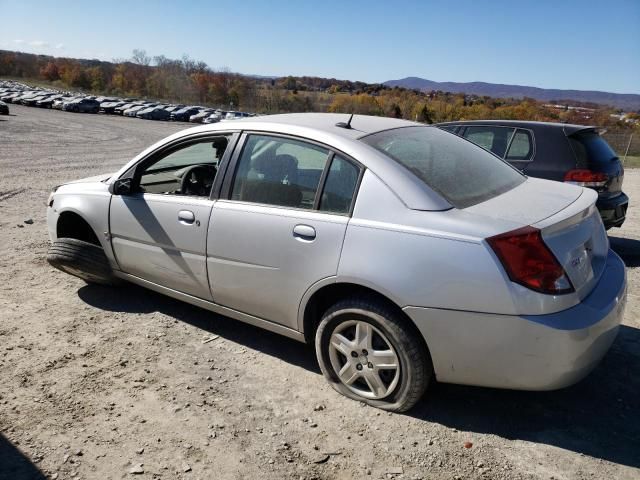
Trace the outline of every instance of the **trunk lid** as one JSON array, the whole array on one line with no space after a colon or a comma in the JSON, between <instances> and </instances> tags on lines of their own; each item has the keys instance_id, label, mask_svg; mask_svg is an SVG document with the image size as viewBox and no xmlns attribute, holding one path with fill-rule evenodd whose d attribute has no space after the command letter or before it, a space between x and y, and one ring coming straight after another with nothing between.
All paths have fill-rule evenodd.
<instances>
[{"instance_id":1,"label":"trunk lid","mask_svg":"<svg viewBox=\"0 0 640 480\"><path fill-rule=\"evenodd\" d=\"M583 189L572 185L535 178L527 178L527 180L516 187L502 194L463 210L468 213L489 217L496 220L506 220L522 226L532 225L545 219L564 209L575 201L581 196Z\"/></svg>"},{"instance_id":2,"label":"trunk lid","mask_svg":"<svg viewBox=\"0 0 640 480\"><path fill-rule=\"evenodd\" d=\"M482 203L466 208L465 212L489 217L493 220L507 220L513 229L528 226L540 229L543 240L564 269L580 299L585 298L595 285L604 269L609 246L605 230L595 203L598 197L595 191L573 185L534 178L528 178L526 182L507 192Z\"/></svg>"},{"instance_id":3,"label":"trunk lid","mask_svg":"<svg viewBox=\"0 0 640 480\"><path fill-rule=\"evenodd\" d=\"M540 229L544 241L562 266L581 300L587 296L597 283L604 270L609 248L609 241L599 213L595 205L598 196L593 190L584 189L582 195L574 202L566 208L532 226Z\"/></svg>"}]
</instances>

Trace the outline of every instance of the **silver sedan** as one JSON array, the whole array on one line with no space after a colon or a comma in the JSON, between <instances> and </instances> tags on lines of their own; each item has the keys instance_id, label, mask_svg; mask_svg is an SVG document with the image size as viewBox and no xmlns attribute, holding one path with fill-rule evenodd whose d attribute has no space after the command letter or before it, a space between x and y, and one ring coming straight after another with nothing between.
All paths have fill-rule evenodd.
<instances>
[{"instance_id":1,"label":"silver sedan","mask_svg":"<svg viewBox=\"0 0 640 480\"><path fill-rule=\"evenodd\" d=\"M91 282L114 284L128 281L221 314L313 345L325 379L341 394L392 411L406 411L419 400L432 380L511 389L548 390L573 384L594 368L612 344L623 316L626 294L626 273L622 261L611 250L591 189L526 177L489 152L448 132L411 122L375 117L328 114L296 114L259 117L204 126L179 132L148 148L117 172L58 186L48 200L48 226L52 245L47 259L53 266Z\"/></svg>"}]
</instances>

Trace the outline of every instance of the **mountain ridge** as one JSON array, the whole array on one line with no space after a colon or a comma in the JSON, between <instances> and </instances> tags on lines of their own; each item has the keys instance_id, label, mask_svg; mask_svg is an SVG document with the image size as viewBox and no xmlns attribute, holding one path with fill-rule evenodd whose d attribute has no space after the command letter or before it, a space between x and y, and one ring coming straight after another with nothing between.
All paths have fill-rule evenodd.
<instances>
[{"instance_id":1,"label":"mountain ridge","mask_svg":"<svg viewBox=\"0 0 640 480\"><path fill-rule=\"evenodd\" d=\"M425 91L434 90L480 95L502 98L520 98L527 97L542 101L561 100L571 100L581 102L588 102L611 106L626 110L640 110L640 94L625 94L593 90L549 89L529 86L491 83L487 82L438 82L419 77L405 77L405 78L383 82L383 84L392 87L396 86Z\"/></svg>"}]
</instances>

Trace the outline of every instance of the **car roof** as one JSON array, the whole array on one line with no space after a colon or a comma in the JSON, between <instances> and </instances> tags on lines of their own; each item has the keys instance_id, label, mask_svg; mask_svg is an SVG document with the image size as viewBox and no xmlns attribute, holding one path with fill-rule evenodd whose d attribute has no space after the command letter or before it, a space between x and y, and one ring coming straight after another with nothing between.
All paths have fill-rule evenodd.
<instances>
[{"instance_id":1,"label":"car roof","mask_svg":"<svg viewBox=\"0 0 640 480\"><path fill-rule=\"evenodd\" d=\"M373 133L391 129L412 126L425 126L416 122L384 117L361 115L354 115L351 124L351 129L339 127L335 124L342 122L348 122L351 114L333 113L296 113L292 114L279 114L245 118L236 120L236 125L255 124L264 124L272 126L292 126L306 128L346 138L357 139Z\"/></svg>"},{"instance_id":2,"label":"car roof","mask_svg":"<svg viewBox=\"0 0 640 480\"><path fill-rule=\"evenodd\" d=\"M527 128L534 130L542 127L547 128L555 128L563 130L566 136L571 135L579 131L588 130L595 130L596 126L590 126L552 122L527 121L519 120L466 120L464 121L455 121L438 123L437 126L456 125L486 125L509 126Z\"/></svg>"},{"instance_id":3,"label":"car roof","mask_svg":"<svg viewBox=\"0 0 640 480\"><path fill-rule=\"evenodd\" d=\"M370 134L390 129L414 126L424 128L433 128L422 124L396 119L359 115L354 115L351 123L352 129L335 126L339 122L347 122L350 114L306 113L296 113L252 117L226 122L202 125L180 131L151 146L122 168L113 178L117 178L141 159L168 143L181 140L186 137L209 133L247 131L288 135L306 140L318 142L359 161L390 187L407 207L416 210L437 211L453 208L443 197L435 192L408 170L395 161L359 139Z\"/></svg>"}]
</instances>

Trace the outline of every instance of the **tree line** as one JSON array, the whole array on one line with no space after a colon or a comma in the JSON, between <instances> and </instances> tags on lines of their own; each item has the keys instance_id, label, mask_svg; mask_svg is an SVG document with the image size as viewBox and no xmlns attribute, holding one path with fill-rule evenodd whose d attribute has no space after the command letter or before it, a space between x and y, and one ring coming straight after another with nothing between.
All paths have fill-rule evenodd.
<instances>
[{"instance_id":1,"label":"tree line","mask_svg":"<svg viewBox=\"0 0 640 480\"><path fill-rule=\"evenodd\" d=\"M570 109L550 108L533 99L506 99L437 91L429 92L362 82L308 76L271 78L246 76L224 69L214 70L204 62L195 60L185 55L180 59L171 59L162 55L150 57L144 50L134 50L131 58L111 61L63 58L0 50L0 76L31 81L38 81L59 89L70 89L102 94L151 99L175 103L194 104L262 113L278 113L320 111L390 116L430 123L446 121L481 119L520 119L544 121L556 121L606 126L629 127L611 117L612 109L600 105L588 113Z\"/></svg>"}]
</instances>

